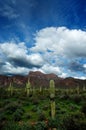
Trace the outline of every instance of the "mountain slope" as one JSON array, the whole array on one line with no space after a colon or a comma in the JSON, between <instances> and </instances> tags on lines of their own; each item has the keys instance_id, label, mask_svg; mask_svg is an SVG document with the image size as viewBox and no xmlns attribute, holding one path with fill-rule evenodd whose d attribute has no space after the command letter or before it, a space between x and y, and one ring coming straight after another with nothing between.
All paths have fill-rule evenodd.
<instances>
[{"instance_id":1,"label":"mountain slope","mask_svg":"<svg viewBox=\"0 0 86 130\"><path fill-rule=\"evenodd\" d=\"M68 87L67 88L73 87L71 88L79 86L80 87L86 86L86 80L75 79L71 77L65 78L64 79L59 77L56 75L52 73L50 74L45 74L39 71L33 72L32 70L27 76L23 76L17 75L9 77L10 76L4 76L0 75L0 87L4 86L3 87L7 86L5 87L9 86L10 82L14 85L13 86L19 87L23 87L25 86L27 81L29 80L31 83L32 87L49 87L49 82L52 78L55 82L55 86L57 87L64 88Z\"/></svg>"}]
</instances>

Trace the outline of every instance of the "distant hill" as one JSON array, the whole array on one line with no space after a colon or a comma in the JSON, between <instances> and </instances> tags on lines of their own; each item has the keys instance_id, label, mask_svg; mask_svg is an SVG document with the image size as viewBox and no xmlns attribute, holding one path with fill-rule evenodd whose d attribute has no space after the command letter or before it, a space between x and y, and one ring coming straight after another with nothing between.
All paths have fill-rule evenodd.
<instances>
[{"instance_id":1,"label":"distant hill","mask_svg":"<svg viewBox=\"0 0 86 130\"><path fill-rule=\"evenodd\" d=\"M39 71L34 71L36 72L30 71L28 75L26 76L14 75L16 76L6 76L0 75L0 87L5 87L9 86L10 82L12 83L14 87L23 87L25 86L27 81L29 80L31 83L32 87L49 87L49 82L52 78L55 82L55 86L61 88L71 88L71 87L73 88L78 86L81 87L86 86L86 78L85 80L75 79L71 77L65 78L61 78L54 74L53 73L49 74L45 74Z\"/></svg>"}]
</instances>

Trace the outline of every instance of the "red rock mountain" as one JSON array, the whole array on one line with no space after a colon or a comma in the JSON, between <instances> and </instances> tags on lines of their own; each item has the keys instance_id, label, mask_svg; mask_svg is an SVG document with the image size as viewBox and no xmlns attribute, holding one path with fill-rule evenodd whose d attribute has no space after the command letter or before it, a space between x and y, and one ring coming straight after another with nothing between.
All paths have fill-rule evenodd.
<instances>
[{"instance_id":1,"label":"red rock mountain","mask_svg":"<svg viewBox=\"0 0 86 130\"><path fill-rule=\"evenodd\" d=\"M49 82L51 79L55 80L55 81L59 79L57 75L53 74L45 74L43 73L38 71L34 72L31 71L29 74L29 76L28 76L30 81L32 85L32 86L37 87L37 86L41 87L39 86L44 87L48 87L49 86Z\"/></svg>"},{"instance_id":2,"label":"red rock mountain","mask_svg":"<svg viewBox=\"0 0 86 130\"><path fill-rule=\"evenodd\" d=\"M64 88L68 87L67 88L80 86L81 87L86 86L86 80L75 79L71 77L63 79L64 78L61 78L54 74L53 73L49 74L45 74L41 72L37 71L35 72L31 71L27 76L21 76L17 75L8 77L10 76L4 76L0 75L0 86L2 87L9 86L10 82L12 83L15 88L15 86L18 87L23 87L25 86L27 81L29 80L31 83L32 87L41 87L39 86L44 87L49 87L49 82L52 78L55 82L55 86L60 88Z\"/></svg>"}]
</instances>

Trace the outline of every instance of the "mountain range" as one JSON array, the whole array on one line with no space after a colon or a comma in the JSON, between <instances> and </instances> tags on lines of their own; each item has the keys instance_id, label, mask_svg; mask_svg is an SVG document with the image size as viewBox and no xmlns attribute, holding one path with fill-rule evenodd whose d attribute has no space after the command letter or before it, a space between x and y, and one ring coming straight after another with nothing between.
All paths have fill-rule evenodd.
<instances>
[{"instance_id":1,"label":"mountain range","mask_svg":"<svg viewBox=\"0 0 86 130\"><path fill-rule=\"evenodd\" d=\"M56 75L52 73L50 74L45 74L39 71L34 71L36 72L30 71L28 75L24 76L16 75L12 76L8 76L0 75L0 87L6 87L10 85L8 84L12 83L13 86L16 87L25 87L25 86L28 81L29 80L31 84L32 87L49 87L49 82L52 78L55 82L55 86L59 88L73 88L78 86L81 87L85 86L86 88L86 78L85 80L77 79L76 79L72 77L63 78L59 77Z\"/></svg>"}]
</instances>

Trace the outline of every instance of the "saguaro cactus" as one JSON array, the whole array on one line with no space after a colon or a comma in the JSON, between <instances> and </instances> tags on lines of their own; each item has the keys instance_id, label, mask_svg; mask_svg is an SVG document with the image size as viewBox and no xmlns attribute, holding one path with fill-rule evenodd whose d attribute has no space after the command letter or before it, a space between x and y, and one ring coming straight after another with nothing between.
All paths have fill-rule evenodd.
<instances>
[{"instance_id":1,"label":"saguaro cactus","mask_svg":"<svg viewBox=\"0 0 86 130\"><path fill-rule=\"evenodd\" d=\"M78 96L80 92L80 89L78 85L76 89Z\"/></svg>"},{"instance_id":2,"label":"saguaro cactus","mask_svg":"<svg viewBox=\"0 0 86 130\"><path fill-rule=\"evenodd\" d=\"M55 85L54 80L50 80L50 95L51 107L51 117L53 121L55 118ZM52 128L52 130L56 130L56 128Z\"/></svg>"},{"instance_id":3,"label":"saguaro cactus","mask_svg":"<svg viewBox=\"0 0 86 130\"><path fill-rule=\"evenodd\" d=\"M13 94L13 87L10 81L10 84L8 88L8 92L10 92L10 96L14 95Z\"/></svg>"},{"instance_id":4,"label":"saguaro cactus","mask_svg":"<svg viewBox=\"0 0 86 130\"><path fill-rule=\"evenodd\" d=\"M86 91L86 88L84 84L83 87L83 91Z\"/></svg>"},{"instance_id":5,"label":"saguaro cactus","mask_svg":"<svg viewBox=\"0 0 86 130\"><path fill-rule=\"evenodd\" d=\"M30 94L31 85L29 79L28 82L26 84L26 91L28 97Z\"/></svg>"},{"instance_id":6,"label":"saguaro cactus","mask_svg":"<svg viewBox=\"0 0 86 130\"><path fill-rule=\"evenodd\" d=\"M54 119L55 117L55 85L54 80L50 80L50 95L51 107L51 118Z\"/></svg>"},{"instance_id":7,"label":"saguaro cactus","mask_svg":"<svg viewBox=\"0 0 86 130\"><path fill-rule=\"evenodd\" d=\"M42 88L41 85L39 89L40 93L42 92Z\"/></svg>"}]
</instances>

